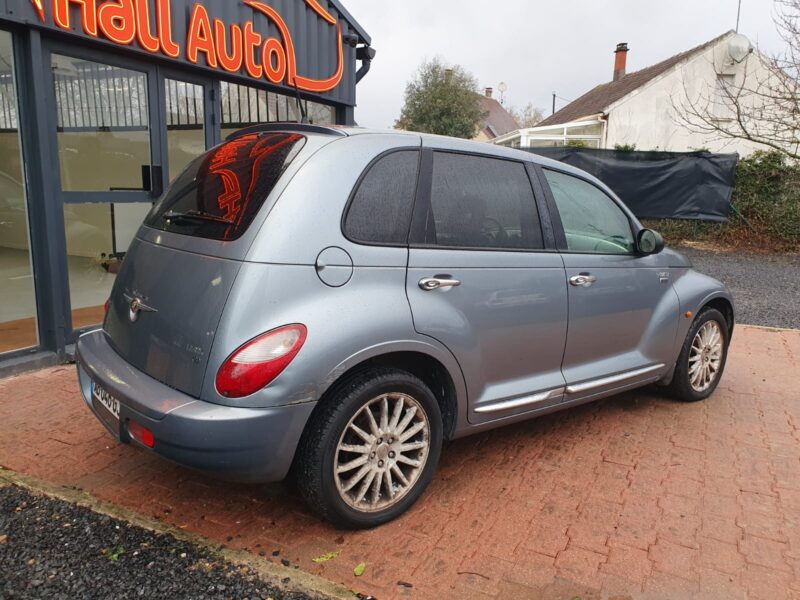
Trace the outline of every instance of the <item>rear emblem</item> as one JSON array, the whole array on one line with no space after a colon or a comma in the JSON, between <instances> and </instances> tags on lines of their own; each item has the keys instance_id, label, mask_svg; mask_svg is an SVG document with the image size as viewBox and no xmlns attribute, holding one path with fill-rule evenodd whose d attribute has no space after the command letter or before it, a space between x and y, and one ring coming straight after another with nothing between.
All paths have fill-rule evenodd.
<instances>
[{"instance_id":1,"label":"rear emblem","mask_svg":"<svg viewBox=\"0 0 800 600\"><path fill-rule=\"evenodd\" d=\"M155 313L159 311L143 303L141 299L134 296L130 296L126 294L124 297L129 304L129 319L133 324L137 321L141 312L146 312Z\"/></svg>"}]
</instances>

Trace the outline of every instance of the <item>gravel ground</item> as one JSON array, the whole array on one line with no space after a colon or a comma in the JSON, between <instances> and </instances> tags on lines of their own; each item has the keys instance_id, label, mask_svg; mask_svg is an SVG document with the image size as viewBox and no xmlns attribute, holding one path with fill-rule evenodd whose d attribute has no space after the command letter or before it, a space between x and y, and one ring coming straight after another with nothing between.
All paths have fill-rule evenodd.
<instances>
[{"instance_id":1,"label":"gravel ground","mask_svg":"<svg viewBox=\"0 0 800 600\"><path fill-rule=\"evenodd\" d=\"M170 535L158 534L63 501L35 495L16 487L0 488L0 598L7 599L147 599L237 599L312 600L306 594L281 592L263 581L246 568L224 563L209 550L177 539Z\"/></svg>"},{"instance_id":2,"label":"gravel ground","mask_svg":"<svg viewBox=\"0 0 800 600\"><path fill-rule=\"evenodd\" d=\"M764 255L733 252L712 252L683 247L678 249L692 261L696 270L711 276L723 282L730 288L734 298L738 323L783 328L800 329L800 255Z\"/></svg>"}]
</instances>

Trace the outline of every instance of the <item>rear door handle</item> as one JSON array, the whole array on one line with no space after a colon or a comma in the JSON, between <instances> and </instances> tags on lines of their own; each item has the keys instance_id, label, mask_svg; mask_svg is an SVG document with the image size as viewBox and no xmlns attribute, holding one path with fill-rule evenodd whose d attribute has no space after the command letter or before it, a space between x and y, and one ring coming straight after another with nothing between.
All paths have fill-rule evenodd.
<instances>
[{"instance_id":1,"label":"rear door handle","mask_svg":"<svg viewBox=\"0 0 800 600\"><path fill-rule=\"evenodd\" d=\"M432 291L437 289L446 288L457 287L461 285L461 281L453 278L448 275L438 275L431 278L424 278L419 281L419 287L425 291Z\"/></svg>"},{"instance_id":2,"label":"rear door handle","mask_svg":"<svg viewBox=\"0 0 800 600\"><path fill-rule=\"evenodd\" d=\"M596 277L587 273L583 273L576 276L571 277L569 281L572 286L579 287L589 287L597 281Z\"/></svg>"}]
</instances>

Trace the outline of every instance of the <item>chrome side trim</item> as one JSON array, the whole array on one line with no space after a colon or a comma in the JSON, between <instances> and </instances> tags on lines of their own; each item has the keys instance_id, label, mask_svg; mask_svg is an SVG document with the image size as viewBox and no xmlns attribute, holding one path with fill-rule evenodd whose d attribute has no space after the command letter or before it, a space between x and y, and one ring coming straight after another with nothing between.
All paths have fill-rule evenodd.
<instances>
[{"instance_id":1,"label":"chrome side trim","mask_svg":"<svg viewBox=\"0 0 800 600\"><path fill-rule=\"evenodd\" d=\"M663 364L658 364L652 366L638 369L615 375L578 384L568 386L565 391L569 394L576 394L585 392L597 388L603 387L617 383L619 383L645 375L662 369L666 366Z\"/></svg>"},{"instance_id":2,"label":"chrome side trim","mask_svg":"<svg viewBox=\"0 0 800 600\"><path fill-rule=\"evenodd\" d=\"M482 406L475 409L474 412L481 414L499 412L534 404L540 403L549 400L553 399L564 394L565 388L561 387L530 396L515 399L486 406Z\"/></svg>"}]
</instances>

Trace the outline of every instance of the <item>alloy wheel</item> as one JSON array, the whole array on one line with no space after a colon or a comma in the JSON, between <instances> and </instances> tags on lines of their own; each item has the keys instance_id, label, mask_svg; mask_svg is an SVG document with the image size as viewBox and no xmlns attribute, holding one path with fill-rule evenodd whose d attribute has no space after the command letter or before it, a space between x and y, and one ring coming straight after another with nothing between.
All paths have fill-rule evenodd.
<instances>
[{"instance_id":1,"label":"alloy wheel","mask_svg":"<svg viewBox=\"0 0 800 600\"><path fill-rule=\"evenodd\" d=\"M702 393L709 389L715 381L721 369L724 347L722 331L718 322L712 320L707 322L700 328L694 338L689 355L689 367L688 372L690 385L695 392Z\"/></svg>"},{"instance_id":2,"label":"alloy wheel","mask_svg":"<svg viewBox=\"0 0 800 600\"><path fill-rule=\"evenodd\" d=\"M337 491L348 506L360 512L375 512L387 509L397 503L413 488L423 471L428 458L431 432L427 414L419 402L411 396L401 393L387 393L372 399L359 409L345 428L338 442L333 468Z\"/></svg>"}]
</instances>

